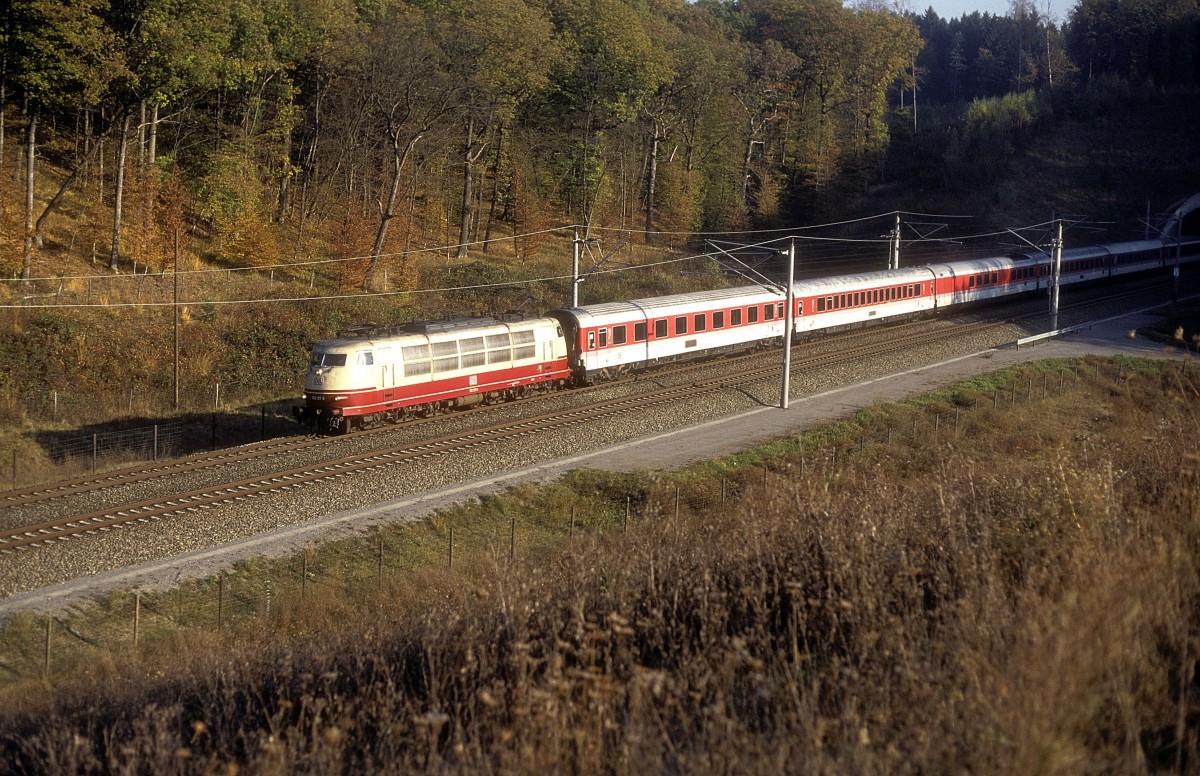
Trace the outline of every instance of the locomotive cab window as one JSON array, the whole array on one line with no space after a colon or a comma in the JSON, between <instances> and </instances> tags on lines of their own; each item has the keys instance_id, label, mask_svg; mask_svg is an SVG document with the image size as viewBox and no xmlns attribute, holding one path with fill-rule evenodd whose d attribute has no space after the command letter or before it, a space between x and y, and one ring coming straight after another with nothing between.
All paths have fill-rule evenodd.
<instances>
[{"instance_id":1,"label":"locomotive cab window","mask_svg":"<svg viewBox=\"0 0 1200 776\"><path fill-rule=\"evenodd\" d=\"M373 353L372 351L363 351L358 353L356 364L361 366L372 365L374 364Z\"/></svg>"},{"instance_id":2,"label":"locomotive cab window","mask_svg":"<svg viewBox=\"0 0 1200 776\"><path fill-rule=\"evenodd\" d=\"M665 318L655 321L655 327L654 334L656 338L666 338L668 335L668 322Z\"/></svg>"},{"instance_id":3,"label":"locomotive cab window","mask_svg":"<svg viewBox=\"0 0 1200 776\"><path fill-rule=\"evenodd\" d=\"M311 365L315 367L342 367L346 365L347 361L347 355L343 353L324 353L314 352L312 356Z\"/></svg>"}]
</instances>

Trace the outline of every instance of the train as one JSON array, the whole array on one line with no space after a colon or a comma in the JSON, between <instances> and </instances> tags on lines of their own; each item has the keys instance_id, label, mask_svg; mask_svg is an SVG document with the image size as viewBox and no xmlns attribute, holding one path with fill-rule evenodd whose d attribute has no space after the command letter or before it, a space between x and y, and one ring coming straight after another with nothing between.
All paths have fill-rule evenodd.
<instances>
[{"instance_id":1,"label":"train","mask_svg":"<svg viewBox=\"0 0 1200 776\"><path fill-rule=\"evenodd\" d=\"M789 324L797 338L871 323L923 316L999 298L1048 290L1053 282L1053 259L1047 252L1036 250L1008 255L796 281L789 311L785 286L753 285L556 309L538 317L502 316L419 322L390 327L363 325L316 343L304 378L302 403L292 409L297 419L325 435L369 428L479 404L498 403L538 393L590 385L673 363L781 345ZM1174 266L1200 258L1200 240L1178 241L1151 239L1063 250L1059 284L1085 283Z\"/></svg>"}]
</instances>

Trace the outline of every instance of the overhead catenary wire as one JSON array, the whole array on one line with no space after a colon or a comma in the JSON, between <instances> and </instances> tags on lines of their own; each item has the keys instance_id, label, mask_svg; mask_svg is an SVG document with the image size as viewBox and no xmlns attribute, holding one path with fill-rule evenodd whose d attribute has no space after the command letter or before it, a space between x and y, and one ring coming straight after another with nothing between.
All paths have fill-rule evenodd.
<instances>
[{"instance_id":1,"label":"overhead catenary wire","mask_svg":"<svg viewBox=\"0 0 1200 776\"><path fill-rule=\"evenodd\" d=\"M301 296L218 299L205 298L174 301L15 303L0 303L0 309L109 309L163 307L194 305L234 305L313 302L381 298L409 295L462 292L515 287L572 280L571 275L550 275L523 279L459 286L381 291L359 291L351 293ZM893 213L789 229L736 232L656 232L660 235L686 234L691 236L789 233L755 244L763 247L788 240L822 246L852 245L887 245L887 237L868 238L826 237L794 234L798 231L869 221L880 217L897 215ZM180 276L242 272L262 273L277 270L311 267L320 265L374 260L370 255L246 267L179 270ZM646 263L594 268L589 275L600 275L647 269L712 258L711 253L701 253ZM0 278L0 281L25 283L103 280L107 281L167 275L166 271L146 274L57 276L23 279ZM852 247L807 259L806 266L845 264L848 259L860 256ZM471 244L475 245L521 239L575 228L567 226L550 228ZM442 252L456 245L426 247L379 255L383 258ZM1005 230L953 238L959 241L1005 236L1015 230ZM1049 227L1053 221L1016 228L1025 231ZM628 233L637 230L591 227L596 231L613 231ZM910 214L923 217L964 218L969 216Z\"/></svg>"}]
</instances>

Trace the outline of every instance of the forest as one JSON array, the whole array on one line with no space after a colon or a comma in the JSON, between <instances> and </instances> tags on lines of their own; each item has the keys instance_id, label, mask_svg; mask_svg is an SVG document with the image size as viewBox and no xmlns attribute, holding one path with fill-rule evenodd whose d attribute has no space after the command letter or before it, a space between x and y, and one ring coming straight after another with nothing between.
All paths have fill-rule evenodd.
<instances>
[{"instance_id":1,"label":"forest","mask_svg":"<svg viewBox=\"0 0 1200 776\"><path fill-rule=\"evenodd\" d=\"M326 257L369 257L361 285L370 289L379 258L438 245L460 258L512 237L517 261L536 247L539 231L567 224L604 225L648 242L674 234L778 226L828 212L881 178L898 136L948 174L984 163L996 144L987 132L968 145L969 126L955 127L955 144L948 148L944 123L921 120L930 110L959 105L958 121L998 120L1001 142L1090 89L1120 87L1131 93L1195 88L1200 80L1200 8L1194 0L1081 0L1062 21L1041 13L1030 0L1015 0L1007 16L974 13L949 20L869 0L848 7L836 0L63 0L14 0L4 4L0 58L0 274L9 277L58 277L79 261L116 271L169 268L183 249L203 265L247 267Z\"/></svg>"}]
</instances>

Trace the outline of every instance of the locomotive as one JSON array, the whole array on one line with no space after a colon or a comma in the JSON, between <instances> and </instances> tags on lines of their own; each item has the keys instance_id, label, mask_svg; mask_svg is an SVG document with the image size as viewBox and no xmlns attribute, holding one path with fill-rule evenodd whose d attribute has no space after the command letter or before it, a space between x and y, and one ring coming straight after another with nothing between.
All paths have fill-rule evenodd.
<instances>
[{"instance_id":1,"label":"locomotive","mask_svg":"<svg viewBox=\"0 0 1200 776\"><path fill-rule=\"evenodd\" d=\"M297 418L324 433L338 433L479 404L505 401L538 392L592 384L669 363L753 350L781 343L789 324L795 336L834 330L870 322L919 316L982 301L1048 289L1053 281L1053 259L1044 251L798 281L793 284L793 309L787 311L785 289L755 285L558 309L531 319L475 318L415 323L387 328L364 326L315 344L304 381L303 404L292 409ZM1141 240L1062 251L1060 284L1100 280L1195 260L1200 254L1200 241Z\"/></svg>"}]
</instances>

